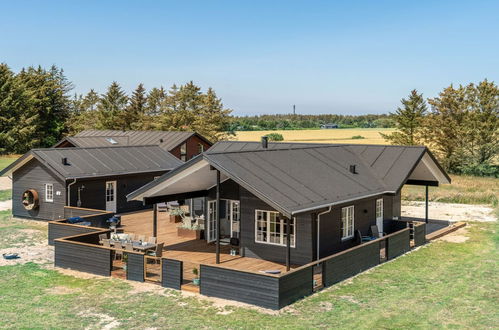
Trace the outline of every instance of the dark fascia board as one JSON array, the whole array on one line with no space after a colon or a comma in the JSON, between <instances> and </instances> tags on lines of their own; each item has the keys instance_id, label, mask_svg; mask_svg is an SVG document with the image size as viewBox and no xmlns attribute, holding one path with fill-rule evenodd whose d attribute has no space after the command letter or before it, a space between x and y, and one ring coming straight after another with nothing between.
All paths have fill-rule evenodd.
<instances>
[{"instance_id":1,"label":"dark fascia board","mask_svg":"<svg viewBox=\"0 0 499 330\"><path fill-rule=\"evenodd\" d=\"M165 195L153 197L148 197L144 198L144 204L147 205L178 200L187 199L193 198L204 197L208 195L208 191L206 190L199 190L201 191L197 191L186 193L175 194L169 195Z\"/></svg>"},{"instance_id":2,"label":"dark fascia board","mask_svg":"<svg viewBox=\"0 0 499 330\"><path fill-rule=\"evenodd\" d=\"M127 201L131 201L137 196L161 183L180 172L194 164L198 163L199 161L203 160L203 155L199 154L192 158L188 161L168 172L163 175L157 179L145 185L130 193L126 197Z\"/></svg>"},{"instance_id":3,"label":"dark fascia board","mask_svg":"<svg viewBox=\"0 0 499 330\"><path fill-rule=\"evenodd\" d=\"M430 186L439 186L439 182L437 181L418 180L407 180L405 184L409 185Z\"/></svg>"},{"instance_id":4,"label":"dark fascia board","mask_svg":"<svg viewBox=\"0 0 499 330\"><path fill-rule=\"evenodd\" d=\"M192 134L188 136L183 140L173 147L172 147L167 151L171 152L174 149L181 145L186 141L193 136L196 136L202 140L207 143L211 146L214 144L206 138L200 134L196 132L191 132Z\"/></svg>"}]
</instances>

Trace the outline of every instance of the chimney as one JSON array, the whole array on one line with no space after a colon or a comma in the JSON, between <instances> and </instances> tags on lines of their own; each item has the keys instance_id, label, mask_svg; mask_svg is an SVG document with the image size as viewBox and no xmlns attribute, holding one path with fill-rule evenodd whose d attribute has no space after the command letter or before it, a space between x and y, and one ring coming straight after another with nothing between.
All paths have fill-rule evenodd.
<instances>
[{"instance_id":1,"label":"chimney","mask_svg":"<svg viewBox=\"0 0 499 330\"><path fill-rule=\"evenodd\" d=\"M356 165L350 165L349 167L349 171L354 174L358 174L358 172L356 170Z\"/></svg>"},{"instance_id":2,"label":"chimney","mask_svg":"<svg viewBox=\"0 0 499 330\"><path fill-rule=\"evenodd\" d=\"M261 139L262 148L267 149L268 147L268 137L266 136L262 136Z\"/></svg>"},{"instance_id":3,"label":"chimney","mask_svg":"<svg viewBox=\"0 0 499 330\"><path fill-rule=\"evenodd\" d=\"M68 158L67 157L63 157L62 160L62 164L65 165L70 165L68 161Z\"/></svg>"}]
</instances>

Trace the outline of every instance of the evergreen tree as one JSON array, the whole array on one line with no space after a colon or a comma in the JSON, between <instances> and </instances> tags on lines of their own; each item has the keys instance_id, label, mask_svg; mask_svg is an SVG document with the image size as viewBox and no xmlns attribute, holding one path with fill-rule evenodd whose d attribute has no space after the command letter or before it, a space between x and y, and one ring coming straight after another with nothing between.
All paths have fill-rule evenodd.
<instances>
[{"instance_id":1,"label":"evergreen tree","mask_svg":"<svg viewBox=\"0 0 499 330\"><path fill-rule=\"evenodd\" d=\"M408 98L401 100L403 107L399 107L394 114L390 114L394 117L397 131L391 134L386 134L380 133L382 136L393 144L400 145L416 145L421 143L422 123L427 110L426 104L422 94L418 94L417 90L412 90Z\"/></svg>"},{"instance_id":2,"label":"evergreen tree","mask_svg":"<svg viewBox=\"0 0 499 330\"><path fill-rule=\"evenodd\" d=\"M82 108L86 111L96 111L100 100L98 93L93 89L91 89L85 96L82 101Z\"/></svg>"},{"instance_id":3,"label":"evergreen tree","mask_svg":"<svg viewBox=\"0 0 499 330\"><path fill-rule=\"evenodd\" d=\"M218 98L215 92L212 88L209 88L206 94L202 94L202 105L199 111L193 126L195 131L199 133L214 142L227 138L227 132L230 121L230 113L233 111L229 109L224 109L223 104L220 98Z\"/></svg>"},{"instance_id":4,"label":"evergreen tree","mask_svg":"<svg viewBox=\"0 0 499 330\"><path fill-rule=\"evenodd\" d=\"M147 104L146 92L144 87L141 82L133 92L128 105L123 112L120 117L120 121L122 125L122 129L127 130L138 130L142 129L142 124L144 120Z\"/></svg>"},{"instance_id":5,"label":"evergreen tree","mask_svg":"<svg viewBox=\"0 0 499 330\"><path fill-rule=\"evenodd\" d=\"M123 124L120 120L123 112L128 102L128 98L125 92L121 88L119 84L115 80L108 88L106 93L102 94L97 107L98 111L98 120L96 124L96 128L101 129L123 129Z\"/></svg>"}]
</instances>

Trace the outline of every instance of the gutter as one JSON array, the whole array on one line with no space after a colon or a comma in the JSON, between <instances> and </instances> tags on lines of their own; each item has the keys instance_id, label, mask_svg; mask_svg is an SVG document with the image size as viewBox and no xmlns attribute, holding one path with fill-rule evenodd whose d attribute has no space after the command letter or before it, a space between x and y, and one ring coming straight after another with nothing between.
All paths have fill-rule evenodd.
<instances>
[{"instance_id":1,"label":"gutter","mask_svg":"<svg viewBox=\"0 0 499 330\"><path fill-rule=\"evenodd\" d=\"M330 205L328 210L321 212L317 214L317 253L317 260L321 259L320 258L320 217L325 214L330 213L332 210L332 205Z\"/></svg>"},{"instance_id":2,"label":"gutter","mask_svg":"<svg viewBox=\"0 0 499 330\"><path fill-rule=\"evenodd\" d=\"M74 180L73 182L68 184L67 187L67 206L70 206L70 187L76 183L77 179L76 178L72 179Z\"/></svg>"}]
</instances>

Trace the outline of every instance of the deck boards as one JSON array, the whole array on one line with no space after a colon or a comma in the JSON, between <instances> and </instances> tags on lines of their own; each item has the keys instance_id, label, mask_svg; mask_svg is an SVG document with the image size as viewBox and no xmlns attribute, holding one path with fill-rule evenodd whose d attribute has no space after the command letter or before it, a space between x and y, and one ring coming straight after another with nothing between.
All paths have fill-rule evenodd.
<instances>
[{"instance_id":1,"label":"deck boards","mask_svg":"<svg viewBox=\"0 0 499 330\"><path fill-rule=\"evenodd\" d=\"M169 214L166 212L158 212L158 235L157 239L158 243L164 242L163 257L183 261L184 265L184 280L191 281L194 277L192 272L193 268L199 268L199 264L215 265L215 244L207 244L205 240L198 240L185 238L177 236L177 229L178 223L169 223ZM229 246L221 246L221 262L219 266L242 271L259 272L266 270L280 270L284 273L286 268L284 264L253 258L237 256L230 256ZM130 213L122 214L122 225L126 233L133 233L141 235L152 236L152 231L153 215L151 210L147 210Z\"/></svg>"}]
</instances>

